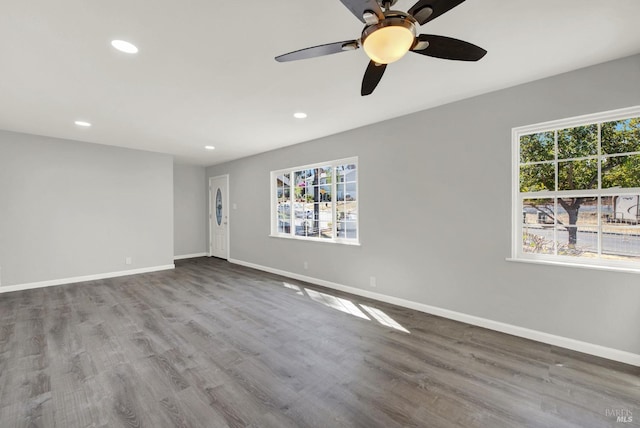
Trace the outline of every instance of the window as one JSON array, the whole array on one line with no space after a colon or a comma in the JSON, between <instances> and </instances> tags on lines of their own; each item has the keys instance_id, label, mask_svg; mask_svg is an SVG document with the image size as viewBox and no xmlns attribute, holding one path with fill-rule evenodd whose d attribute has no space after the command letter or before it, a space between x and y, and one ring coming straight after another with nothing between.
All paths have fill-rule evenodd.
<instances>
[{"instance_id":1,"label":"window","mask_svg":"<svg viewBox=\"0 0 640 428\"><path fill-rule=\"evenodd\" d=\"M593 265L607 268L640 270L640 107L620 110L513 129L513 162L514 166L513 185L513 255L514 259L551 261L582 265Z\"/></svg>"},{"instance_id":2,"label":"window","mask_svg":"<svg viewBox=\"0 0 640 428\"><path fill-rule=\"evenodd\" d=\"M272 236L340 243L358 243L358 203L357 158L350 158L271 172L272 194L272 213L271 232Z\"/></svg>"}]
</instances>

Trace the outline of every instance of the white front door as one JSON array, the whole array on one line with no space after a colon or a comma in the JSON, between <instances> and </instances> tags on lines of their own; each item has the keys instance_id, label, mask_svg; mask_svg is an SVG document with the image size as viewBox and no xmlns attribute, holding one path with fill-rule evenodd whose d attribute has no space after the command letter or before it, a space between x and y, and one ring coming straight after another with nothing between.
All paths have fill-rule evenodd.
<instances>
[{"instance_id":1,"label":"white front door","mask_svg":"<svg viewBox=\"0 0 640 428\"><path fill-rule=\"evenodd\" d=\"M228 260L228 175L210 178L209 184L210 194L210 255Z\"/></svg>"}]
</instances>

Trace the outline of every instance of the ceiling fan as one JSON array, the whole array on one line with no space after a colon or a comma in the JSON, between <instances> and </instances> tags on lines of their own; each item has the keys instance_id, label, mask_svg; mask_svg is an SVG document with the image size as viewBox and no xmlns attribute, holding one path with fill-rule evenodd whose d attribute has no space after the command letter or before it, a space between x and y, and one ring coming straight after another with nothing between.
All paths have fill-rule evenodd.
<instances>
[{"instance_id":1,"label":"ceiling fan","mask_svg":"<svg viewBox=\"0 0 640 428\"><path fill-rule=\"evenodd\" d=\"M450 60L478 61L488 52L473 44L449 37L425 34L416 35L418 27L440 16L466 0L420 0L406 12L397 11L389 9L399 0L340 0L365 26L359 39L331 43L307 48L281 55L275 58L277 62L284 62L305 59L363 48L371 60L365 72L361 89L361 96L370 95L379 83L386 69L387 64L397 61L410 51L423 55Z\"/></svg>"}]
</instances>

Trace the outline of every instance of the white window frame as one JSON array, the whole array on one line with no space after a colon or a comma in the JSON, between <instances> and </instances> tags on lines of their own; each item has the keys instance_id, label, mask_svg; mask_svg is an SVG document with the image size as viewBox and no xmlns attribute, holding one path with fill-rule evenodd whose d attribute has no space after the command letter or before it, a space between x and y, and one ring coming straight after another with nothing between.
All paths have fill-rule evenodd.
<instances>
[{"instance_id":1,"label":"white window frame","mask_svg":"<svg viewBox=\"0 0 640 428\"><path fill-rule=\"evenodd\" d=\"M349 245L360 245L360 213L359 170L358 157L352 157L281 169L270 172L270 194L271 206L270 237L328 243L344 244ZM337 182L336 167L342 165L347 165L352 164L356 166L355 174L356 196L357 211L356 222L356 238L341 238L337 236L337 221L332 221L332 238L311 237L295 235L295 226L290 228L290 233L280 233L278 230L277 203L277 189L275 183L278 176L284 174L290 174L292 183L290 193L293 202L294 188L293 178L295 171L325 167L329 166L332 167L333 174L331 186L332 202L332 218L336 219L337 203ZM291 212L291 219L293 225L294 223L294 212L292 203Z\"/></svg>"},{"instance_id":2,"label":"white window frame","mask_svg":"<svg viewBox=\"0 0 640 428\"><path fill-rule=\"evenodd\" d=\"M522 207L525 199L545 198L578 197L583 196L598 197L598 257L601 253L601 227L602 221L600 201L602 197L618 195L640 195L640 188L617 188L601 189L601 163L598 162L598 188L590 190L563 190L520 193L520 137L529 134L555 131L580 126L598 124L598 153L594 158L598 160L605 156L601 153L601 142L600 123L631 118L640 116L640 106L626 108L519 127L512 128L512 245L510 261L514 261L560 265L574 267L579 267L640 273L640 262L596 258L576 257L553 254L525 253L522 246L523 232ZM556 135L556 146L554 162L556 169L558 164L557 153L557 132ZM558 231L554 224L554 237Z\"/></svg>"}]
</instances>

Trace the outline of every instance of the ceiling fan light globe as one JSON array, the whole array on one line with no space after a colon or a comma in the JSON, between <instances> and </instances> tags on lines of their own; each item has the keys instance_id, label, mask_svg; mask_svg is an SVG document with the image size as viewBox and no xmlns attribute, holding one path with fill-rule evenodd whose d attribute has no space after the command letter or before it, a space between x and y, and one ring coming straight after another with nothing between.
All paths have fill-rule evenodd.
<instances>
[{"instance_id":1,"label":"ceiling fan light globe","mask_svg":"<svg viewBox=\"0 0 640 428\"><path fill-rule=\"evenodd\" d=\"M388 64L396 61L400 59L409 51L413 44L415 39L415 34L408 28L404 26L395 25L393 26L386 26L379 28L367 36L363 42L363 48L370 59L379 64Z\"/></svg>"}]
</instances>

